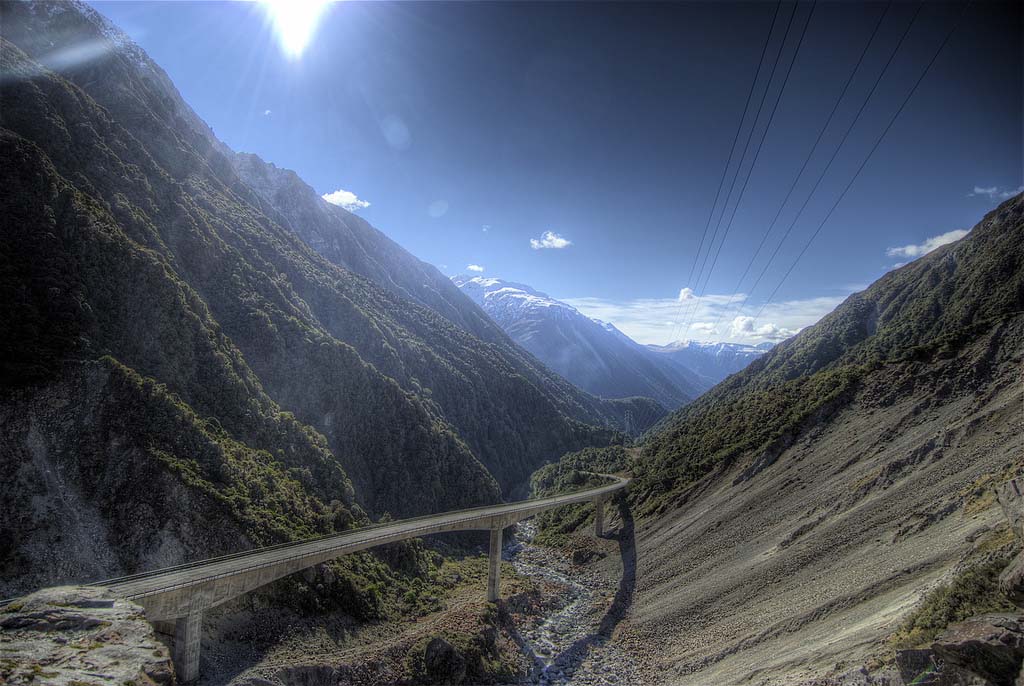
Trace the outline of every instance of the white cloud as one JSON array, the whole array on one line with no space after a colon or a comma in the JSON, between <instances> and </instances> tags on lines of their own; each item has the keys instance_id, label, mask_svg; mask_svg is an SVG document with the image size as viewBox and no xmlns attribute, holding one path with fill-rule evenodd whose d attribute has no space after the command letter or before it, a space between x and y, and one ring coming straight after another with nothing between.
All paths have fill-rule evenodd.
<instances>
[{"instance_id":1,"label":"white cloud","mask_svg":"<svg viewBox=\"0 0 1024 686\"><path fill-rule=\"evenodd\" d=\"M352 212L369 207L370 203L357 197L355 193L343 189L339 189L333 192L325 194L321 197L327 202Z\"/></svg>"},{"instance_id":2,"label":"white cloud","mask_svg":"<svg viewBox=\"0 0 1024 686\"><path fill-rule=\"evenodd\" d=\"M552 231L545 231L542 235L540 239L530 239L530 247L535 250L546 249L561 249L573 245L571 241Z\"/></svg>"},{"instance_id":3,"label":"white cloud","mask_svg":"<svg viewBox=\"0 0 1024 686\"><path fill-rule=\"evenodd\" d=\"M788 338L798 333L800 329L792 329L784 327L780 327L773 323L769 322L757 326L755 318L751 316L741 315L734 318L731 325L730 338L739 338L776 341Z\"/></svg>"},{"instance_id":4,"label":"white cloud","mask_svg":"<svg viewBox=\"0 0 1024 686\"><path fill-rule=\"evenodd\" d=\"M482 232L487 232L490 230L491 226L487 224L483 224L485 225L482 225Z\"/></svg>"},{"instance_id":5,"label":"white cloud","mask_svg":"<svg viewBox=\"0 0 1024 686\"><path fill-rule=\"evenodd\" d=\"M264 116L270 116L272 113L273 112L269 109L265 109L263 113Z\"/></svg>"},{"instance_id":6,"label":"white cloud","mask_svg":"<svg viewBox=\"0 0 1024 686\"><path fill-rule=\"evenodd\" d=\"M886 249L886 256L893 257L915 258L926 254L942 246L961 239L969 233L967 230L958 229L928 238L920 244L913 244L897 247L891 247Z\"/></svg>"},{"instance_id":7,"label":"white cloud","mask_svg":"<svg viewBox=\"0 0 1024 686\"><path fill-rule=\"evenodd\" d=\"M767 306L756 321L750 316L758 312L759 305L747 303L747 294L730 295L709 293L691 301L687 307L681 309L678 299L673 297L624 300L619 301L588 297L574 298L560 298L589 317L612 323L625 334L641 343L666 344L673 338L690 338L702 341L731 340L735 342L754 343L785 338L814 323L841 303L854 288L849 288L834 296L825 296L771 303ZM733 331L736 316L750 318L750 325L741 324L738 331Z\"/></svg>"},{"instance_id":8,"label":"white cloud","mask_svg":"<svg viewBox=\"0 0 1024 686\"><path fill-rule=\"evenodd\" d=\"M679 291L678 300L680 302L697 299L692 288L684 287Z\"/></svg>"},{"instance_id":9,"label":"white cloud","mask_svg":"<svg viewBox=\"0 0 1024 686\"><path fill-rule=\"evenodd\" d=\"M752 335L754 332L754 326L755 318L751 316L745 316L741 315L734 318L731 325L731 336L735 337L747 335Z\"/></svg>"},{"instance_id":10,"label":"white cloud","mask_svg":"<svg viewBox=\"0 0 1024 686\"><path fill-rule=\"evenodd\" d=\"M714 323L710 322L694 322L690 327L691 330L706 334L717 334L717 329Z\"/></svg>"},{"instance_id":11,"label":"white cloud","mask_svg":"<svg viewBox=\"0 0 1024 686\"><path fill-rule=\"evenodd\" d=\"M973 192L968 194L969 197L986 196L993 200L1005 200L1024 192L1024 185L1014 189L1004 189L997 186L985 187L974 186Z\"/></svg>"},{"instance_id":12,"label":"white cloud","mask_svg":"<svg viewBox=\"0 0 1024 686\"><path fill-rule=\"evenodd\" d=\"M471 272L477 272L477 273L485 271L484 267L476 264L470 264L465 268Z\"/></svg>"}]
</instances>

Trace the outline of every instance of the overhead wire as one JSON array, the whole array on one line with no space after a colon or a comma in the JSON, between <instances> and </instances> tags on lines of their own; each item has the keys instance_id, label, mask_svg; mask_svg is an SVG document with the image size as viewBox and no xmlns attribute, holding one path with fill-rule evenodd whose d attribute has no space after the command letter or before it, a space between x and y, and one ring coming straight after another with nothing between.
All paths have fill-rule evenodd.
<instances>
[{"instance_id":1,"label":"overhead wire","mask_svg":"<svg viewBox=\"0 0 1024 686\"><path fill-rule=\"evenodd\" d=\"M859 176L894 124L934 64L962 21L973 0L969 0L964 6L956 20L908 93L852 177L803 247L773 290L769 297L758 311L755 320L762 314L767 305L771 303L781 286L792 272L796 265L806 252Z\"/></svg>"},{"instance_id":2,"label":"overhead wire","mask_svg":"<svg viewBox=\"0 0 1024 686\"><path fill-rule=\"evenodd\" d=\"M806 169L818 148L825 134L863 63L894 1L889 0L877 21L871 34L832 108L787 192L778 210L764 232L758 245L738 280L730 298L712 326L713 331L730 312L733 303L740 291L744 280L749 273L772 231L776 225Z\"/></svg>"},{"instance_id":3,"label":"overhead wire","mask_svg":"<svg viewBox=\"0 0 1024 686\"><path fill-rule=\"evenodd\" d=\"M764 144L775 118L776 113L784 94L796 61L804 42L808 28L818 3L814 0L806 18L796 47L790 59L783 82L777 94L767 122L763 130L742 185L728 222L709 269L700 292L705 293L721 252L735 219L736 213L740 205ZM687 323L688 330L696 313L695 306Z\"/></svg>"},{"instance_id":4,"label":"overhead wire","mask_svg":"<svg viewBox=\"0 0 1024 686\"><path fill-rule=\"evenodd\" d=\"M923 0L918 5L910 21L892 50L878 75L829 159L819 174L815 182L801 206L773 250L750 290L751 294L761 281L772 263L810 202L828 171L838 156L878 87L891 65L914 25L925 4Z\"/></svg>"},{"instance_id":5,"label":"overhead wire","mask_svg":"<svg viewBox=\"0 0 1024 686\"><path fill-rule=\"evenodd\" d=\"M774 59L773 65L760 100L757 111L753 119L745 141L743 151L729 185L729 189L722 206L722 211L716 224L700 267L697 273L697 283L701 281L708 258L714 245L738 177L743 165L749 145L761 114L765 102L787 42L792 25L799 8L799 2L796 2L787 22L786 28ZM682 318L690 320L698 305L699 298L695 298L689 310L690 315ZM679 321L673 331L673 339L679 330Z\"/></svg>"},{"instance_id":6,"label":"overhead wire","mask_svg":"<svg viewBox=\"0 0 1024 686\"><path fill-rule=\"evenodd\" d=\"M686 284L692 281L694 271L698 260L703 248L703 244L715 212L728 170L731 165L736 146L740 136L746 116L756 88L764 61L775 27L782 4L782 0L777 1L769 31L762 48L757 69L746 98L745 104L737 128L727 161L721 176L710 213L702 234L698 249L694 254L694 258ZM675 319L678 319L683 307L683 300L680 300Z\"/></svg>"}]
</instances>

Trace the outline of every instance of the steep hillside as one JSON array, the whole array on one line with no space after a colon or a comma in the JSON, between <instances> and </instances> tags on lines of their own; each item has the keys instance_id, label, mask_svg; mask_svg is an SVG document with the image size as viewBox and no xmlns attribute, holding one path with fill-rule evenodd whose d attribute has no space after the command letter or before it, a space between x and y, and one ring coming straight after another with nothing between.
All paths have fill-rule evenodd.
<instances>
[{"instance_id":1,"label":"steep hillside","mask_svg":"<svg viewBox=\"0 0 1024 686\"><path fill-rule=\"evenodd\" d=\"M0 411L4 461L16 487L3 490L4 511L20 513L0 523L5 582L16 588L31 586L48 554L76 560L64 581L147 567L154 540L120 538L122 518L172 512L165 529L145 534L167 538L158 560L169 563L257 543L344 528L367 512L403 516L488 502L526 480L531 470L569 450L616 440L615 432L594 423L622 424L627 410L651 403L598 401L552 376L534 373L502 343L485 342L437 311L330 262L305 243L259 193L237 176L230 154L182 101L165 75L142 51L92 10L78 3L3 3L0 164L5 192L0 203L0 319L8 326L0 342ZM188 533L211 521L224 522L223 534L190 541ZM60 533L80 509L91 537ZM115 558L92 560L80 549L87 538L95 551L108 542ZM25 538L31 531L52 532L31 544ZM94 479L100 466L112 474Z\"/></svg>"},{"instance_id":2,"label":"steep hillside","mask_svg":"<svg viewBox=\"0 0 1024 686\"><path fill-rule=\"evenodd\" d=\"M1024 196L1017 196L986 216L967 237L886 275L811 328L780 345L666 421L635 462L632 507L641 518L637 543L637 591L630 625L621 640L649 658L651 680L669 683L800 683L811 678L853 672L872 658L893 659L885 641L910 608L968 554L990 555L1006 541L1005 521L991 494L991 486L1024 469L1021 369L1024 347Z\"/></svg>"},{"instance_id":3,"label":"steep hillside","mask_svg":"<svg viewBox=\"0 0 1024 686\"><path fill-rule=\"evenodd\" d=\"M319 253L335 264L346 268L397 294L426 306L485 341L492 342L508 342L492 321L457 290L451 281L432 266L419 260L354 213L326 202L293 171L279 168L250 153L230 153L228 157L239 177L267 203L282 225L292 230Z\"/></svg>"},{"instance_id":4,"label":"steep hillside","mask_svg":"<svg viewBox=\"0 0 1024 686\"><path fill-rule=\"evenodd\" d=\"M666 407L674 409L690 401L711 385L687 370L684 366L669 362L667 358L655 356L610 325L595 321L569 305L525 285L494 278L458 276L453 278L455 284L486 311L509 336L551 369L581 388L602 397L615 398L642 396L653 398Z\"/></svg>"},{"instance_id":5,"label":"steep hillside","mask_svg":"<svg viewBox=\"0 0 1024 686\"><path fill-rule=\"evenodd\" d=\"M664 414L663 410L649 400L629 397L642 394L613 395L611 402L590 396L547 368L510 338L480 307L434 267L419 260L355 214L326 202L293 171L279 168L252 154L227 152L228 156L240 178L256 193L255 201L267 214L292 231L331 262L363 276L390 292L421 304L491 345L502 362L530 381L561 413L583 422L609 426L639 434Z\"/></svg>"}]
</instances>

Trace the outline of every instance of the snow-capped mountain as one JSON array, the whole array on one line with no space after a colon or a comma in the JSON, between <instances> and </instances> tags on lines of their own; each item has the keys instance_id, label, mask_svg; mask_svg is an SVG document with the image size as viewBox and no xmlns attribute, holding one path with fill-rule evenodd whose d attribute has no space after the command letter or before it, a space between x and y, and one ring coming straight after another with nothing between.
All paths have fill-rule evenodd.
<instances>
[{"instance_id":1,"label":"snow-capped mountain","mask_svg":"<svg viewBox=\"0 0 1024 686\"><path fill-rule=\"evenodd\" d=\"M452 281L467 295L476 302L517 342L551 369L587 391L608 398L643 396L652 398L671 409L687 403L712 385L669 359L654 354L632 340L612 325L591 319L571 306L523 284L487 277L455 276Z\"/></svg>"},{"instance_id":2,"label":"snow-capped mountain","mask_svg":"<svg viewBox=\"0 0 1024 686\"><path fill-rule=\"evenodd\" d=\"M661 358L682 367L706 380L712 385L739 371L772 348L774 344L767 342L756 345L722 342L703 342L688 340L675 342L664 346L648 345L644 347Z\"/></svg>"}]
</instances>

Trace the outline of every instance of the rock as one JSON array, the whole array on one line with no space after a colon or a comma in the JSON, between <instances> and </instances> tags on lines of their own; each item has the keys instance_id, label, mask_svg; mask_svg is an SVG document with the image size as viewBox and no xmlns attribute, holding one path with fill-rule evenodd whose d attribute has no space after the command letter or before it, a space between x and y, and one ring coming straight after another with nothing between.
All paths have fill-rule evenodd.
<instances>
[{"instance_id":1,"label":"rock","mask_svg":"<svg viewBox=\"0 0 1024 686\"><path fill-rule=\"evenodd\" d=\"M497 651L497 647L498 631L496 627L492 626L486 626L481 632L480 637L485 650L493 654Z\"/></svg>"},{"instance_id":2,"label":"rock","mask_svg":"<svg viewBox=\"0 0 1024 686\"><path fill-rule=\"evenodd\" d=\"M1024 607L1024 551L1021 551L1000 574L999 581L1000 590L1016 605Z\"/></svg>"},{"instance_id":3,"label":"rock","mask_svg":"<svg viewBox=\"0 0 1024 686\"><path fill-rule=\"evenodd\" d=\"M91 587L56 587L45 589L13 601L0 609L0 641L3 645L3 658L0 662L0 683L45 683L59 686L95 682L97 674L102 674L105 682L120 684L172 685L175 681L169 650L156 637L154 630L139 605L115 596L107 589Z\"/></svg>"},{"instance_id":4,"label":"rock","mask_svg":"<svg viewBox=\"0 0 1024 686\"><path fill-rule=\"evenodd\" d=\"M572 563L576 565L582 565L597 559L602 559L607 555L603 551L587 548L578 548L573 550L571 557Z\"/></svg>"},{"instance_id":5,"label":"rock","mask_svg":"<svg viewBox=\"0 0 1024 686\"><path fill-rule=\"evenodd\" d=\"M997 499L1016 537L1024 541L1024 484L1020 478L1007 481L997 489Z\"/></svg>"},{"instance_id":6,"label":"rock","mask_svg":"<svg viewBox=\"0 0 1024 686\"><path fill-rule=\"evenodd\" d=\"M932 650L928 649L909 649L907 650L898 650L895 657L895 661L904 684L929 685L940 683L940 677Z\"/></svg>"},{"instance_id":7,"label":"rock","mask_svg":"<svg viewBox=\"0 0 1024 686\"><path fill-rule=\"evenodd\" d=\"M1024 661L1024 620L1020 615L992 614L972 618L949 627L932 645L932 650L937 658L946 664L954 666L983 678L997 686L1014 686Z\"/></svg>"},{"instance_id":8,"label":"rock","mask_svg":"<svg viewBox=\"0 0 1024 686\"><path fill-rule=\"evenodd\" d=\"M424 657L426 676L431 684L460 684L466 675L466 663L464 658L458 650L443 638L435 637L426 646Z\"/></svg>"}]
</instances>

